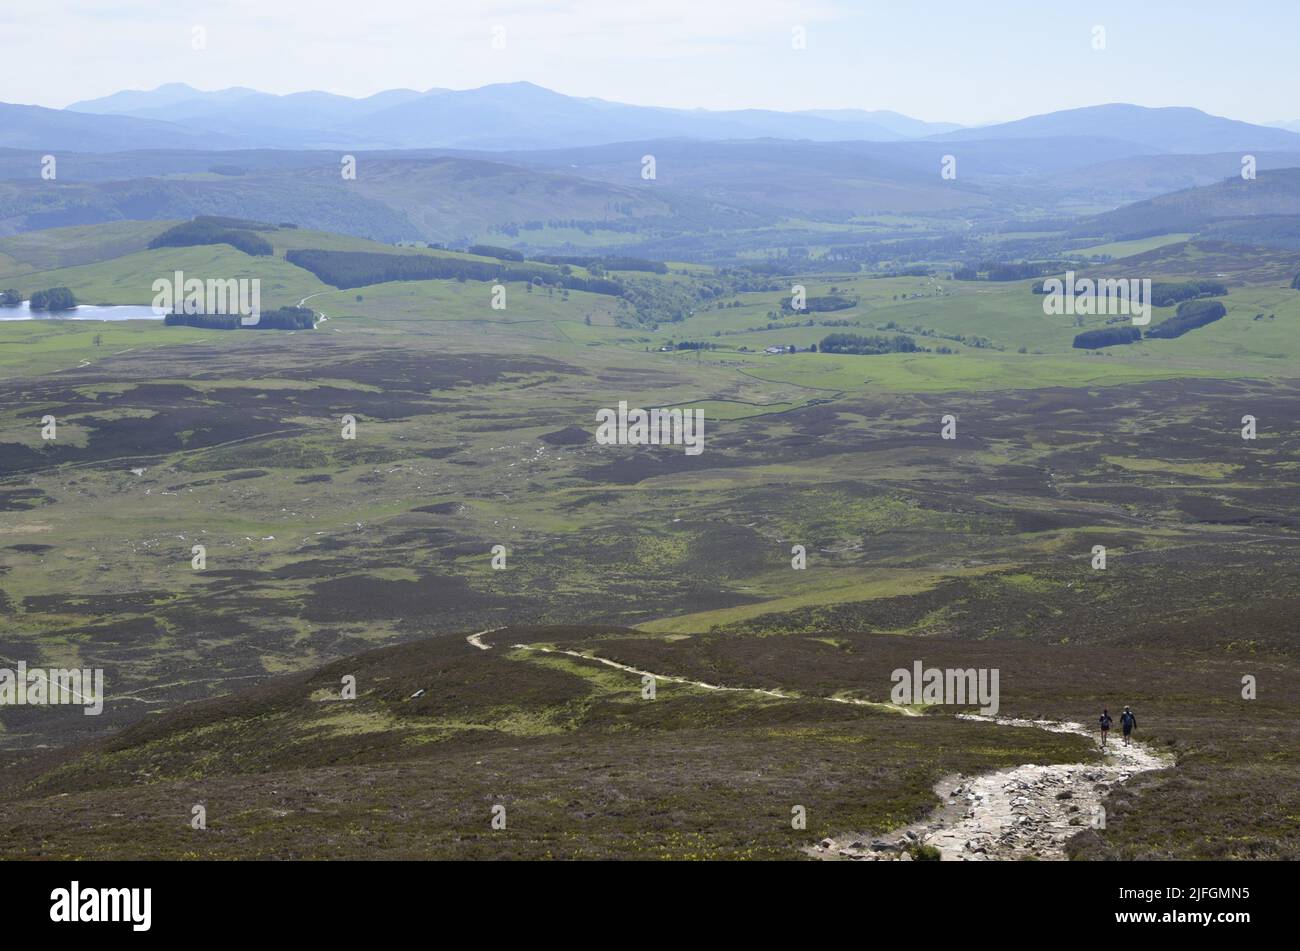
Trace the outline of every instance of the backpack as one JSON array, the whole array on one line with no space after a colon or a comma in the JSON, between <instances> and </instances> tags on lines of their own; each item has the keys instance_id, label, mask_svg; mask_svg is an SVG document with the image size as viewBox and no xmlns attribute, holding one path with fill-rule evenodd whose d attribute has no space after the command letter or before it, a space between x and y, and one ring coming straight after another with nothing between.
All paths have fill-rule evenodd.
<instances>
[{"instance_id":1,"label":"backpack","mask_svg":"<svg viewBox=\"0 0 1300 951\"><path fill-rule=\"evenodd\" d=\"M1103 714L1100 718L1100 724L1102 729L1109 729L1112 723L1112 719L1109 715Z\"/></svg>"}]
</instances>

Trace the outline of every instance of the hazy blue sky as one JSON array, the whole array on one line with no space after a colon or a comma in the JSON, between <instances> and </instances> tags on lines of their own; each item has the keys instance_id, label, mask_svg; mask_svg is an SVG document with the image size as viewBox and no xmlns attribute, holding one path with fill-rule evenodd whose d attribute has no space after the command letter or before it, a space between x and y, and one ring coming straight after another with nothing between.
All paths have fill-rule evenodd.
<instances>
[{"instance_id":1,"label":"hazy blue sky","mask_svg":"<svg viewBox=\"0 0 1300 951\"><path fill-rule=\"evenodd\" d=\"M1290 0L1231 3L1190 0L1059 1L1055 0L806 0L290 0L6 0L0 12L0 56L5 64L0 99L58 107L126 88L148 88L178 80L207 90L239 84L278 93L315 89L360 96L388 88L471 87L493 82L527 80L570 94L655 105L714 108L889 108L926 119L978 123L1103 102L1196 106L1210 112L1255 121L1300 119L1296 46L1300 41L1300 2ZM207 27L207 49L192 49L194 26ZM794 27L806 28L807 50L791 49ZM1106 28L1106 50L1093 50L1093 27ZM492 49L492 31L504 27L505 49Z\"/></svg>"}]
</instances>

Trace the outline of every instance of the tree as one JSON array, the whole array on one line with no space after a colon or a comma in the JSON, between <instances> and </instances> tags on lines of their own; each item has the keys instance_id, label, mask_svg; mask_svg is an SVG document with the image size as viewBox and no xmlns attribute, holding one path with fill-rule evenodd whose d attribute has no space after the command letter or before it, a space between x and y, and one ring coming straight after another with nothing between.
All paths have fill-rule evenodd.
<instances>
[{"instance_id":1,"label":"tree","mask_svg":"<svg viewBox=\"0 0 1300 951\"><path fill-rule=\"evenodd\" d=\"M49 311L64 311L74 309L77 305L75 297L68 287L57 287L34 292L31 297L30 306L32 310Z\"/></svg>"}]
</instances>

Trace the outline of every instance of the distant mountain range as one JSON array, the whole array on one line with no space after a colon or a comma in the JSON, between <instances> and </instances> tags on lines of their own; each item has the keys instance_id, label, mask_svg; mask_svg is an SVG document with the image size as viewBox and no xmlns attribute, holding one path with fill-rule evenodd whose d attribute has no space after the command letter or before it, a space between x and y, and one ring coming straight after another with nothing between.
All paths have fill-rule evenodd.
<instances>
[{"instance_id":1,"label":"distant mountain range","mask_svg":"<svg viewBox=\"0 0 1300 951\"><path fill-rule=\"evenodd\" d=\"M1130 236L1180 231L1254 237L1262 243L1292 242L1298 233L1292 221L1239 224L1253 216L1296 216L1296 178L1276 171L1300 168L1300 133L1216 117L1197 110L1113 104L1063 111L980 128L960 128L883 111L673 110L570 97L524 82L464 90L390 90L360 100L315 91L279 96L239 87L207 93L176 83L147 92L127 91L60 110L0 103L0 234L124 219L176 219L214 212L346 232L386 241L413 239L460 243L495 234L513 237L544 226L589 229L593 223L647 240L726 229L767 227L787 218L832 221L892 214L970 217L983 222L1048 215L1082 219L1080 234ZM1245 190L1234 186L1244 153L1255 155L1261 179ZM339 157L354 154L362 172L353 182L341 179ZM57 181L41 179L42 157L58 156ZM641 180L641 156L655 154L657 178ZM947 155L957 156L955 181L939 175Z\"/></svg>"},{"instance_id":2,"label":"distant mountain range","mask_svg":"<svg viewBox=\"0 0 1300 951\"><path fill-rule=\"evenodd\" d=\"M472 149L534 149L658 138L739 139L766 137L823 141L851 140L888 141L927 136L960 128L950 123L928 123L888 111L839 110L790 112L763 110L710 111L657 108L566 96L524 81L465 90L390 90L360 100L316 91L279 96L239 87L206 93L183 84L169 84L149 92L125 91L100 99L74 103L64 112L122 116L166 122L197 132L234 140L244 147L390 149L438 147Z\"/></svg>"},{"instance_id":3,"label":"distant mountain range","mask_svg":"<svg viewBox=\"0 0 1300 951\"><path fill-rule=\"evenodd\" d=\"M1128 155L1218 153L1247 150L1300 151L1300 133L1273 126L1261 126L1213 116L1192 108L1150 108L1120 104L1073 109L975 129L919 120L893 112L841 109L786 112L757 109L715 111L660 108L567 96L524 81L463 90L390 90L360 99L313 91L280 96L238 87L208 93L178 82L149 91L125 91L58 110L0 104L0 147L91 152L162 148L388 150L427 148L491 151L549 150L661 139L726 140L782 139L821 142L925 142L957 144L976 141L1040 139L1110 141Z\"/></svg>"}]
</instances>

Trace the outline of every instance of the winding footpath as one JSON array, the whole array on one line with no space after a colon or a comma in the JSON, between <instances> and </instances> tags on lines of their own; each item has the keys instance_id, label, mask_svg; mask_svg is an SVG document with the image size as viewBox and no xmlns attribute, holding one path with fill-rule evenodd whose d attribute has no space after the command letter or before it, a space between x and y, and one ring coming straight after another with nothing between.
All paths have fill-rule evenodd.
<instances>
[{"instance_id":1,"label":"winding footpath","mask_svg":"<svg viewBox=\"0 0 1300 951\"><path fill-rule=\"evenodd\" d=\"M1022 860L1065 860L1065 841L1085 828L1105 821L1100 804L1112 787L1146 771L1163 769L1172 764L1136 743L1126 748L1119 737L1109 740L1101 763L1041 765L1028 764L971 777L956 775L943 778L934 789L944 803L926 819L883 836L827 838L807 851L819 858L867 861L913 860L912 849L922 845L936 848L944 861ZM1035 728L1096 738L1079 723L1001 719L959 714L959 718L1018 728Z\"/></svg>"},{"instance_id":2,"label":"winding footpath","mask_svg":"<svg viewBox=\"0 0 1300 951\"><path fill-rule=\"evenodd\" d=\"M649 677L659 681L681 684L712 691L749 693L779 699L801 699L800 695L775 689L748 687L732 687L714 684L671 675L660 674L640 669L592 654L525 644L514 644L511 649L534 651L541 653L566 655L579 659L594 662L641 677ZM907 716L921 716L918 711L901 705L838 697L821 698L830 702L884 709ZM469 635L466 639L469 644L484 651L492 647L481 640L482 636L504 628L498 628Z\"/></svg>"},{"instance_id":3,"label":"winding footpath","mask_svg":"<svg viewBox=\"0 0 1300 951\"><path fill-rule=\"evenodd\" d=\"M1105 822L1100 804L1111 788L1143 772L1167 768L1171 763L1136 742L1126 748L1121 738L1113 738L1107 745L1102 762L1046 765L1028 764L971 777L956 775L945 777L934 787L943 804L924 820L881 836L845 836L825 839L805 851L820 859L867 861L912 861L915 848L926 845L938 850L942 860L972 861L1029 859L1065 860L1065 842L1084 828ZM796 699L798 695L774 689L724 686L644 670L587 653L515 643L512 648L568 656L604 665L633 675L710 690L742 692L783 699ZM1037 721L958 714L957 718L1012 728L1036 729L1094 737L1081 723ZM878 708L909 716L921 715L914 709L899 705L842 698L821 698L829 701ZM469 634L466 642L483 651L492 648L480 638L503 627Z\"/></svg>"}]
</instances>

